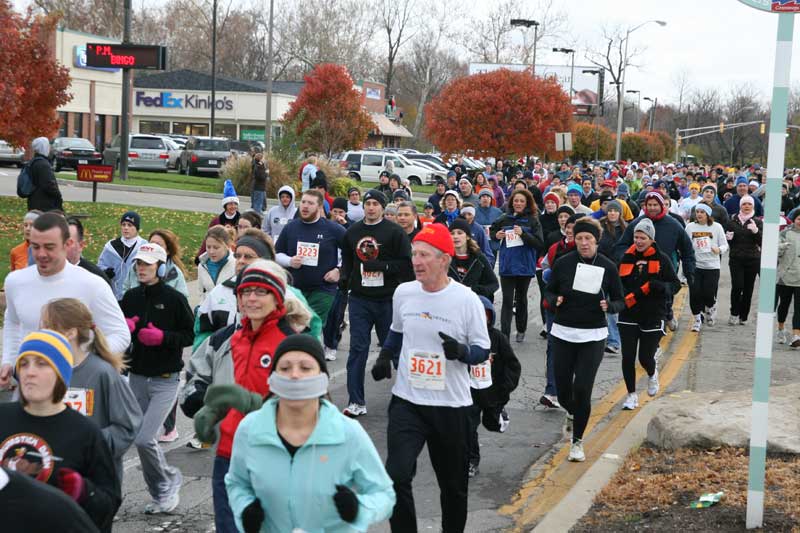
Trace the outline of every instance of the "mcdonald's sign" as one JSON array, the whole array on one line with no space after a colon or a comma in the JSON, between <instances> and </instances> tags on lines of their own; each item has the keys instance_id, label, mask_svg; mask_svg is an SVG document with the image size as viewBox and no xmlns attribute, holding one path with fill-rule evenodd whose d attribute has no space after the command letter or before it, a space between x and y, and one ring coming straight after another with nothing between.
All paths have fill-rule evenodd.
<instances>
[{"instance_id":1,"label":"mcdonald's sign","mask_svg":"<svg viewBox=\"0 0 800 533\"><path fill-rule=\"evenodd\" d=\"M113 181L114 166L109 165L78 165L77 170L77 181L92 182L109 183Z\"/></svg>"}]
</instances>

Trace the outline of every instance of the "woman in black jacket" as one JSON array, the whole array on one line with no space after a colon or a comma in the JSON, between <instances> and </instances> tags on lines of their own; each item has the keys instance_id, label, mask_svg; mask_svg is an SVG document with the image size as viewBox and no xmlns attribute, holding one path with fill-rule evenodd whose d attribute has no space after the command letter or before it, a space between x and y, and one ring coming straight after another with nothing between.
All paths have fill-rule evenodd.
<instances>
[{"instance_id":1,"label":"woman in black jacket","mask_svg":"<svg viewBox=\"0 0 800 533\"><path fill-rule=\"evenodd\" d=\"M34 188L27 200L28 211L36 209L46 212L52 210L63 210L62 196L52 167L48 159L51 145L46 137L38 137L32 143L34 155L28 164L31 178Z\"/></svg>"},{"instance_id":2,"label":"woman in black jacket","mask_svg":"<svg viewBox=\"0 0 800 533\"><path fill-rule=\"evenodd\" d=\"M740 211L729 219L726 229L726 237L730 244L729 261L729 266L731 278L731 303L729 325L743 325L747 323L756 278L760 270L760 260L763 229L762 222L754 217L754 199L750 196L745 194L740 200Z\"/></svg>"},{"instance_id":3,"label":"woman in black jacket","mask_svg":"<svg viewBox=\"0 0 800 533\"><path fill-rule=\"evenodd\" d=\"M622 216L622 208L620 203L616 200L612 200L606 206L606 215L599 220L601 226L603 230L601 239L599 243L599 252L610 259L614 260L614 247L625 231L627 223Z\"/></svg>"},{"instance_id":4,"label":"woman in black jacket","mask_svg":"<svg viewBox=\"0 0 800 533\"><path fill-rule=\"evenodd\" d=\"M140 405L143 415L142 424L135 440L148 490L153 500L145 508L146 514L171 512L178 505L182 476L178 469L168 465L157 441L161 428L177 397L183 348L193 344L193 315L185 296L161 280L166 273L167 252L157 244L145 243L139 247L135 260L135 267L140 285L127 291L120 303L131 333L132 340L129 364L129 384Z\"/></svg>"},{"instance_id":5,"label":"woman in black jacket","mask_svg":"<svg viewBox=\"0 0 800 533\"><path fill-rule=\"evenodd\" d=\"M491 265L471 236L470 225L461 217L455 219L449 227L455 246L455 255L450 265L448 273L449 277L472 289L477 294L493 301L494 294L499 288L499 283Z\"/></svg>"},{"instance_id":6,"label":"woman in black jacket","mask_svg":"<svg viewBox=\"0 0 800 533\"><path fill-rule=\"evenodd\" d=\"M545 293L549 307L555 310L554 322L549 333L552 344L558 402L568 412L568 420L573 417L572 444L568 460L580 462L585 460L582 443L582 439L591 411L591 397L595 376L602 360L608 333L606 313L618 313L624 306L623 290L616 265L597 251L602 229L598 222L590 217L582 217L575 222L573 230L576 249L556 259Z\"/></svg>"},{"instance_id":7,"label":"woman in black jacket","mask_svg":"<svg viewBox=\"0 0 800 533\"><path fill-rule=\"evenodd\" d=\"M635 364L637 356L648 375L648 395L655 396L659 389L658 373L655 355L661 338L666 334L665 325L668 298L680 289L680 284L669 258L659 250L655 242L655 228L651 220L645 217L638 222L634 229L633 244L624 254L620 262L619 271L625 294L625 307L619 314L618 325L621 339L622 357L622 370L628 394L622 409L632 410L638 407L638 396L636 392Z\"/></svg>"}]
</instances>

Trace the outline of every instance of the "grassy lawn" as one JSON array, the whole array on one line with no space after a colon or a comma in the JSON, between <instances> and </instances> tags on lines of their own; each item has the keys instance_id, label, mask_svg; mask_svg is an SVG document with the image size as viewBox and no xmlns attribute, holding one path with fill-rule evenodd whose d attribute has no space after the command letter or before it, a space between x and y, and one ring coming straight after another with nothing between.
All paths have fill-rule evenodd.
<instances>
[{"instance_id":1,"label":"grassy lawn","mask_svg":"<svg viewBox=\"0 0 800 533\"><path fill-rule=\"evenodd\" d=\"M194 191L198 192L217 193L217 178L214 176L187 176L182 174L172 173L164 173L140 171L129 171L129 178L124 181L115 177L114 183L120 185L143 186L170 189ZM62 179L72 180L76 180L76 176L74 172L59 172L56 176Z\"/></svg>"},{"instance_id":2,"label":"grassy lawn","mask_svg":"<svg viewBox=\"0 0 800 533\"><path fill-rule=\"evenodd\" d=\"M193 258L201 243L212 215L206 213L171 210L136 206L135 210L142 216L142 235L145 239L151 231L157 228L168 228L179 236L183 250L182 259L189 272L189 279L196 278L196 269ZM77 202L65 202L64 207L68 215L86 216L82 221L86 230L87 247L83 255L93 261L97 259L106 241L119 235L119 222L121 215L129 209L123 205L103 203ZM26 211L25 201L14 197L0 197L0 279L4 279L9 270L9 259L10 250L22 241L22 218Z\"/></svg>"}]
</instances>

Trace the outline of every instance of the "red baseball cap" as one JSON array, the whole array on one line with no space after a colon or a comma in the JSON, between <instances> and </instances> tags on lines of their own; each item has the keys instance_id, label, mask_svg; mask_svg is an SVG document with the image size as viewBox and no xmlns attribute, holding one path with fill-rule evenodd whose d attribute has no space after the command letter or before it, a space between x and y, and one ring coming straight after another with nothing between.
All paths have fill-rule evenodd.
<instances>
[{"instance_id":1,"label":"red baseball cap","mask_svg":"<svg viewBox=\"0 0 800 533\"><path fill-rule=\"evenodd\" d=\"M602 186L614 188L618 187L617 186L617 182L614 180L608 179L604 181L603 180Z\"/></svg>"},{"instance_id":2,"label":"red baseball cap","mask_svg":"<svg viewBox=\"0 0 800 533\"><path fill-rule=\"evenodd\" d=\"M426 226L414 237L413 242L424 242L430 245L448 255L453 256L455 253L454 243L450 232L446 226L440 223L434 223Z\"/></svg>"}]
</instances>

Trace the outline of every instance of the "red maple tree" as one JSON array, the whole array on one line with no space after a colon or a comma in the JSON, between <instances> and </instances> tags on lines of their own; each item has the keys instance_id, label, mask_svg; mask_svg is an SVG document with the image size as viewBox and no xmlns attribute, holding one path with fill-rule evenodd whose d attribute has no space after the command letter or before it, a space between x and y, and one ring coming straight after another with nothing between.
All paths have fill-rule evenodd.
<instances>
[{"instance_id":1,"label":"red maple tree","mask_svg":"<svg viewBox=\"0 0 800 533\"><path fill-rule=\"evenodd\" d=\"M329 156L334 152L362 147L369 134L376 126L363 106L363 94L354 87L354 82L344 66L335 64L320 64L304 77L305 85L282 119L285 125L296 123L296 132L302 140L304 150L323 153Z\"/></svg>"},{"instance_id":2,"label":"red maple tree","mask_svg":"<svg viewBox=\"0 0 800 533\"><path fill-rule=\"evenodd\" d=\"M514 72L504 68L493 72L462 77L451 82L425 108L426 123L425 128L426 136L438 149L447 154L469 154L481 157L499 157L549 154L555 151L555 133L571 131L572 114L573 110L568 96L554 79L534 77L527 72Z\"/></svg>"},{"instance_id":3,"label":"red maple tree","mask_svg":"<svg viewBox=\"0 0 800 533\"><path fill-rule=\"evenodd\" d=\"M8 0L0 0L0 111L0 138L15 146L27 146L33 138L40 136L53 137L59 128L59 118L56 112L57 108L69 102L72 97L67 91L70 85L68 69L57 62L48 43L58 21L58 16L35 16L30 11L24 16L15 12Z\"/></svg>"}]
</instances>

